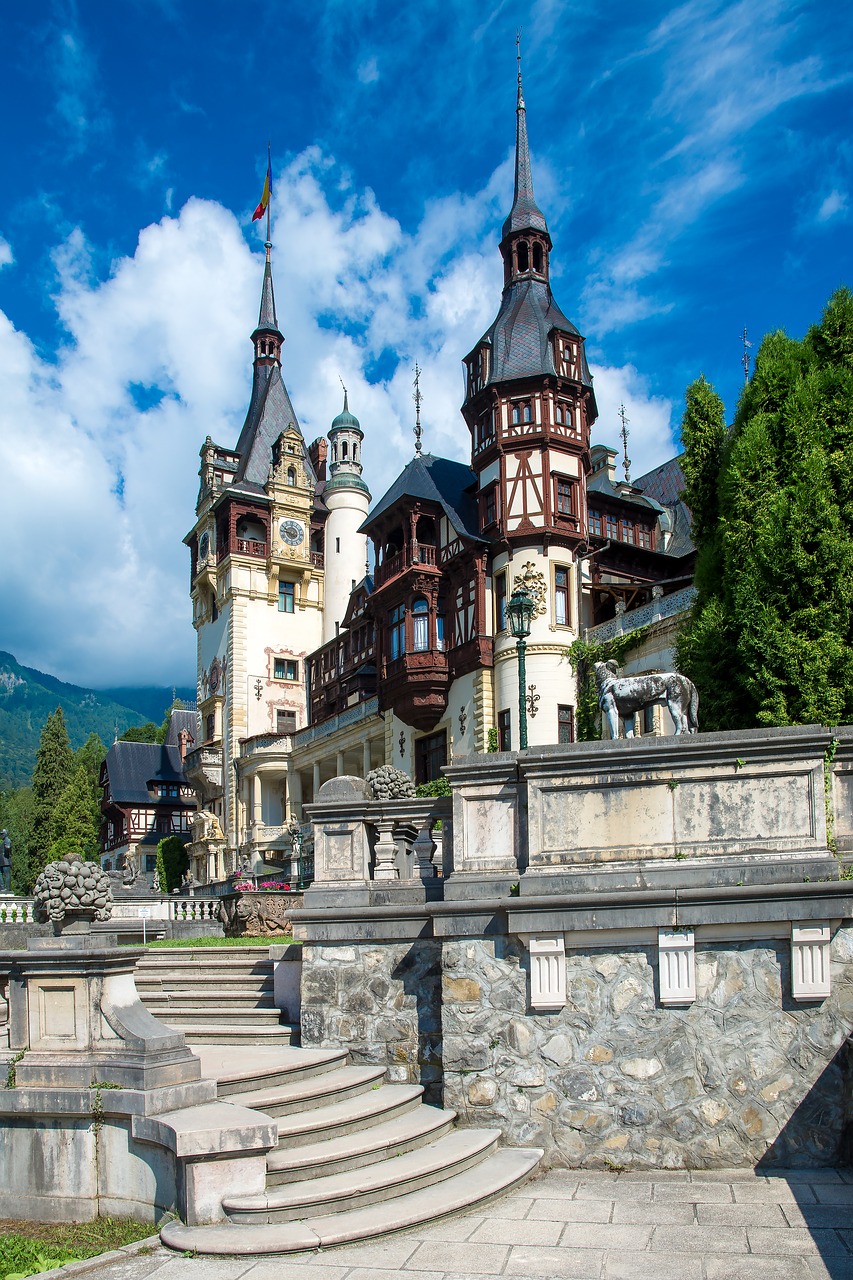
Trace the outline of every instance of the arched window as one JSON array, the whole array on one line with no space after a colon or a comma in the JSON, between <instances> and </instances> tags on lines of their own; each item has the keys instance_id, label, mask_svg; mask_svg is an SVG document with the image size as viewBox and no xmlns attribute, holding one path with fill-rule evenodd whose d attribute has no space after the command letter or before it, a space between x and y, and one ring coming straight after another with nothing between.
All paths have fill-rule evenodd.
<instances>
[{"instance_id":1,"label":"arched window","mask_svg":"<svg viewBox=\"0 0 853 1280\"><path fill-rule=\"evenodd\" d=\"M293 467L289 467L287 473L287 482L288 486L295 487L296 483L296 471Z\"/></svg>"},{"instance_id":2,"label":"arched window","mask_svg":"<svg viewBox=\"0 0 853 1280\"><path fill-rule=\"evenodd\" d=\"M389 616L389 656L392 661L400 657L405 651L405 638L404 605L399 605L392 610Z\"/></svg>"},{"instance_id":3,"label":"arched window","mask_svg":"<svg viewBox=\"0 0 853 1280\"><path fill-rule=\"evenodd\" d=\"M530 401L526 401L523 405L522 412L522 418L523 422L528 423L532 421L532 405Z\"/></svg>"},{"instance_id":4,"label":"arched window","mask_svg":"<svg viewBox=\"0 0 853 1280\"><path fill-rule=\"evenodd\" d=\"M428 601L423 597L416 597L413 603L412 611L413 619L413 649L417 652L427 651L429 647L429 610Z\"/></svg>"},{"instance_id":5,"label":"arched window","mask_svg":"<svg viewBox=\"0 0 853 1280\"><path fill-rule=\"evenodd\" d=\"M358 461L358 447L357 443L353 443L353 461Z\"/></svg>"},{"instance_id":6,"label":"arched window","mask_svg":"<svg viewBox=\"0 0 853 1280\"><path fill-rule=\"evenodd\" d=\"M525 272L529 270L529 247L526 241L520 241L517 246L516 256L517 258L517 268L519 272Z\"/></svg>"},{"instance_id":7,"label":"arched window","mask_svg":"<svg viewBox=\"0 0 853 1280\"><path fill-rule=\"evenodd\" d=\"M337 443L334 443L332 447L332 460L337 462L338 456Z\"/></svg>"},{"instance_id":8,"label":"arched window","mask_svg":"<svg viewBox=\"0 0 853 1280\"><path fill-rule=\"evenodd\" d=\"M544 260L542 245L536 241L533 246L533 268L535 272L542 273Z\"/></svg>"},{"instance_id":9,"label":"arched window","mask_svg":"<svg viewBox=\"0 0 853 1280\"><path fill-rule=\"evenodd\" d=\"M342 459L347 459L348 455L348 445L346 441L343 441L341 447Z\"/></svg>"}]
</instances>

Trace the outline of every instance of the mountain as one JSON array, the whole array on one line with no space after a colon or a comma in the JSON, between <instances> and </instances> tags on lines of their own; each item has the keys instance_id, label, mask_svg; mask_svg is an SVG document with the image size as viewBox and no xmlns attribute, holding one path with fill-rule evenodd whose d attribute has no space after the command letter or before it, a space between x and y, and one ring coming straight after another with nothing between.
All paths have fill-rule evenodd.
<instances>
[{"instance_id":1,"label":"mountain","mask_svg":"<svg viewBox=\"0 0 853 1280\"><path fill-rule=\"evenodd\" d=\"M120 735L129 727L153 720L159 724L172 700L172 690L143 690L139 689L96 691L69 684L50 675L22 665L8 652L0 651L0 788L25 786L30 783L42 728L48 716L58 705L62 707L72 747L76 749L95 731L107 746L113 741L117 727ZM116 696L124 692L129 695L125 702ZM195 690L190 690L189 696L195 699Z\"/></svg>"},{"instance_id":2,"label":"mountain","mask_svg":"<svg viewBox=\"0 0 853 1280\"><path fill-rule=\"evenodd\" d=\"M152 686L144 687L128 687L106 688L97 691L99 697L109 699L142 715L146 723L150 721L159 725L176 697L194 706L197 694L195 687L172 687L164 688Z\"/></svg>"}]
</instances>

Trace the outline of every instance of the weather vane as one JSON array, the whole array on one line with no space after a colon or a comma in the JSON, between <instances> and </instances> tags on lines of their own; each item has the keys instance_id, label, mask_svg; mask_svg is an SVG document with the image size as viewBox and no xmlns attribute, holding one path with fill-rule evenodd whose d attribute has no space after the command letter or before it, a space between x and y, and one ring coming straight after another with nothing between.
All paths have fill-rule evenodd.
<instances>
[{"instance_id":1,"label":"weather vane","mask_svg":"<svg viewBox=\"0 0 853 1280\"><path fill-rule=\"evenodd\" d=\"M422 396L419 383L421 371L417 362L415 368L414 389L413 397L416 408L416 421L414 430L415 438L416 455L420 456L422 447L421 439L422 435L422 431L420 417L420 409L422 401Z\"/></svg>"},{"instance_id":2,"label":"weather vane","mask_svg":"<svg viewBox=\"0 0 853 1280\"><path fill-rule=\"evenodd\" d=\"M750 361L749 350L754 344L748 340L746 325L744 328L741 338L743 346L743 353L741 362L744 370L744 377L745 381L749 381L749 373Z\"/></svg>"},{"instance_id":3,"label":"weather vane","mask_svg":"<svg viewBox=\"0 0 853 1280\"><path fill-rule=\"evenodd\" d=\"M628 439L629 433L627 424L631 420L627 419L624 403L620 405L619 415L622 424L620 433L623 443L623 463L626 483L630 484L630 472L631 460L628 455Z\"/></svg>"},{"instance_id":4,"label":"weather vane","mask_svg":"<svg viewBox=\"0 0 853 1280\"><path fill-rule=\"evenodd\" d=\"M522 31L522 27L518 27L516 34L517 60L518 96L518 106L524 106L523 100L522 79L521 60L520 43Z\"/></svg>"},{"instance_id":5,"label":"weather vane","mask_svg":"<svg viewBox=\"0 0 853 1280\"><path fill-rule=\"evenodd\" d=\"M347 396L347 389L345 385L341 376L339 374L339 380L343 389L345 397Z\"/></svg>"}]
</instances>

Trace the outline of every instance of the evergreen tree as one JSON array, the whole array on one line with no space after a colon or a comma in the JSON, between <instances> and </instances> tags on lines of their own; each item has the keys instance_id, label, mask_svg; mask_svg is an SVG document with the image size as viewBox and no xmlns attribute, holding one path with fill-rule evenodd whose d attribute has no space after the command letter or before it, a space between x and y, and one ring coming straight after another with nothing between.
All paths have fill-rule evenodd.
<instances>
[{"instance_id":1,"label":"evergreen tree","mask_svg":"<svg viewBox=\"0 0 853 1280\"><path fill-rule=\"evenodd\" d=\"M156 743L158 740L159 727L153 722L150 721L140 726L132 726L125 731L121 736L120 741L126 741L152 743Z\"/></svg>"},{"instance_id":2,"label":"evergreen tree","mask_svg":"<svg viewBox=\"0 0 853 1280\"><path fill-rule=\"evenodd\" d=\"M170 893L175 889L180 888L183 876L189 868L189 858L184 842L178 837L173 835L163 838L157 845L157 869L162 892Z\"/></svg>"},{"instance_id":3,"label":"evergreen tree","mask_svg":"<svg viewBox=\"0 0 853 1280\"><path fill-rule=\"evenodd\" d=\"M62 792L54 808L50 828L51 841L47 861L51 861L58 857L69 857L75 849L84 860L94 858L98 850L97 829L93 820L90 788L85 769L82 765L77 768L68 784Z\"/></svg>"},{"instance_id":4,"label":"evergreen tree","mask_svg":"<svg viewBox=\"0 0 853 1280\"><path fill-rule=\"evenodd\" d=\"M12 842L11 886L14 893L25 894L29 892L34 881L30 879L30 869L29 856L33 810L33 796L31 788L23 787L0 793L0 828L6 829Z\"/></svg>"},{"instance_id":5,"label":"evergreen tree","mask_svg":"<svg viewBox=\"0 0 853 1280\"><path fill-rule=\"evenodd\" d=\"M101 789L99 785L100 770L105 757L107 749L97 734L92 732L85 743L74 752L74 767L83 767L85 772L90 795L92 821L96 831L100 831L101 819Z\"/></svg>"},{"instance_id":6,"label":"evergreen tree","mask_svg":"<svg viewBox=\"0 0 853 1280\"><path fill-rule=\"evenodd\" d=\"M29 890L48 860L48 851L53 839L52 828L53 811L60 796L71 780L74 770L74 763L62 708L58 707L47 719L41 734L32 784L33 805L27 876Z\"/></svg>"},{"instance_id":7,"label":"evergreen tree","mask_svg":"<svg viewBox=\"0 0 853 1280\"><path fill-rule=\"evenodd\" d=\"M678 667L694 680L700 693L703 729L717 729L818 722L828 724L853 722L853 313L853 294L840 288L828 302L821 321L800 343L779 332L764 338L758 353L752 378L743 391L731 433L720 445L718 428L708 417L709 396L694 383L685 418L685 472L700 514L694 530L698 549L696 605L678 640Z\"/></svg>"}]
</instances>

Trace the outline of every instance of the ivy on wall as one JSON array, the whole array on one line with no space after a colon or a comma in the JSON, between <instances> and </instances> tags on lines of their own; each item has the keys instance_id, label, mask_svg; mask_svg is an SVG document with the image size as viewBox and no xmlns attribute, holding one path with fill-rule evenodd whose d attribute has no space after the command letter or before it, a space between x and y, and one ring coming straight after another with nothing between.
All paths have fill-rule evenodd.
<instances>
[{"instance_id":1,"label":"ivy on wall","mask_svg":"<svg viewBox=\"0 0 853 1280\"><path fill-rule=\"evenodd\" d=\"M604 641L588 641L577 639L566 651L577 680L577 698L575 724L577 741L586 741L601 739L601 719L594 673L595 662L613 660L620 666L624 663L627 654L641 645L646 637L650 627L642 627L627 634Z\"/></svg>"}]
</instances>

